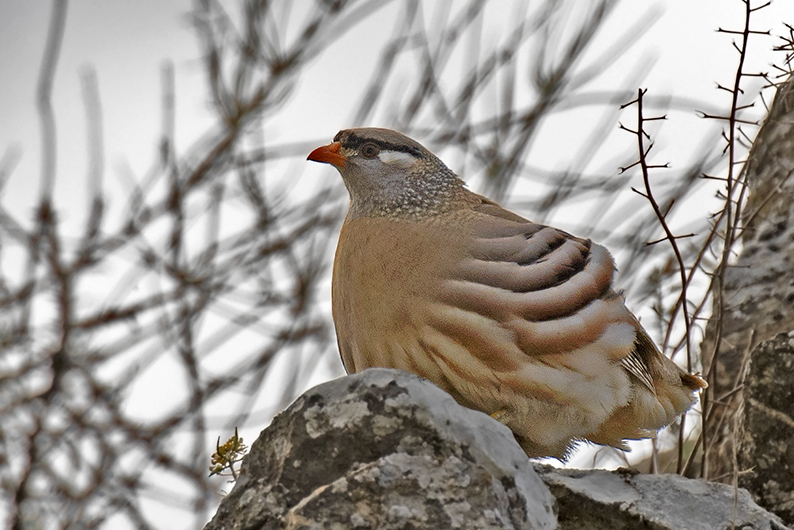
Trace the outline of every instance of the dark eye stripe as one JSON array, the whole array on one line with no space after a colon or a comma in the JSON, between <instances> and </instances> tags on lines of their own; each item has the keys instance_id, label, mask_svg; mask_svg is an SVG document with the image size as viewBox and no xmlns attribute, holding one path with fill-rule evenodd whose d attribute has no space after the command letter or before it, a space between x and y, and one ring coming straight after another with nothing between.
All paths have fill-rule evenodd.
<instances>
[{"instance_id":1,"label":"dark eye stripe","mask_svg":"<svg viewBox=\"0 0 794 530\"><path fill-rule=\"evenodd\" d=\"M343 141L343 147L350 149L356 149L366 143L372 143L378 146L382 151L385 150L396 151L408 153L416 158L420 158L421 154L420 150L414 146L395 144L372 138L365 138L350 133ZM340 141L341 133L334 138L334 141Z\"/></svg>"}]
</instances>

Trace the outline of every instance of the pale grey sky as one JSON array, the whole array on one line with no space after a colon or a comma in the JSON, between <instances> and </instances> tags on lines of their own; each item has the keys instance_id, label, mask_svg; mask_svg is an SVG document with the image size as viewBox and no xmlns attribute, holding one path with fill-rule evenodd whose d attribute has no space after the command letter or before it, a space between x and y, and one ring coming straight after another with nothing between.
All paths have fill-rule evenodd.
<instances>
[{"instance_id":1,"label":"pale grey sky","mask_svg":"<svg viewBox=\"0 0 794 530\"><path fill-rule=\"evenodd\" d=\"M74 0L69 3L68 19L52 98L58 127L58 189L80 185L86 172L85 114L80 91L79 72L90 64L97 72L103 112L108 182L112 184L112 174L123 160L139 176L152 164L160 125L160 67L166 59L175 63L177 103L177 147L185 149L210 125L197 43L188 20L190 0ZM624 74L649 59L655 61L642 85L656 92L712 101L726 96L714 90L715 82L728 83L733 71L730 37L714 33L717 26L734 27L741 21L742 4L737 0L700 0L696 2L623 2L599 38L604 44L647 12L658 12L660 17L615 67L613 75L602 77L601 83L624 80ZM0 4L0 71L4 80L0 88L0 153L14 146L22 148L22 157L8 184L3 198L14 197L17 204L33 204L38 176L39 143L38 120L34 103L36 80L47 29L50 3L42 0L3 0ZM367 63L375 60L374 51L368 59L362 43L381 38L379 23L390 28L394 8L388 7L365 27L357 27L319 60L309 78L305 78L272 134L290 140L332 136L352 115L351 105L360 91L361 80L366 79ZM757 27L780 30L780 20L794 9L779 0L757 15ZM771 39L756 39L750 64L763 69L772 60ZM313 1L295 1L297 7L311 9ZM345 58L355 54L357 66L352 69ZM681 121L693 121L693 114L681 117ZM676 134L666 140L675 142Z\"/></svg>"}]
</instances>

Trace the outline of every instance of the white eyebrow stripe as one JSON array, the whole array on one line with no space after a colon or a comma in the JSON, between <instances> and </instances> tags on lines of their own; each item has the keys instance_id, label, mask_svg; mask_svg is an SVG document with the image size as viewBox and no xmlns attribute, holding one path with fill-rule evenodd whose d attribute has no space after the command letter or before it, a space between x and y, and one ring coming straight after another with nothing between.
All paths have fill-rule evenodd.
<instances>
[{"instance_id":1,"label":"white eyebrow stripe","mask_svg":"<svg viewBox=\"0 0 794 530\"><path fill-rule=\"evenodd\" d=\"M402 167L407 167L416 164L416 158L410 154L401 151L387 150L382 150L378 155L379 159L386 164L393 164Z\"/></svg>"}]
</instances>

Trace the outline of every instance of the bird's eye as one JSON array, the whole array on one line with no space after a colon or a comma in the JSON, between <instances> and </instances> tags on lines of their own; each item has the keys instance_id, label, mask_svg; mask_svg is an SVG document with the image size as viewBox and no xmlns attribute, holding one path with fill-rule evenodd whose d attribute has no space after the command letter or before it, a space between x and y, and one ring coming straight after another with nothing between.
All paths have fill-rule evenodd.
<instances>
[{"instance_id":1,"label":"bird's eye","mask_svg":"<svg viewBox=\"0 0 794 530\"><path fill-rule=\"evenodd\" d=\"M360 149L360 154L364 157L370 159L375 157L379 154L380 150L378 146L373 143L365 143Z\"/></svg>"}]
</instances>

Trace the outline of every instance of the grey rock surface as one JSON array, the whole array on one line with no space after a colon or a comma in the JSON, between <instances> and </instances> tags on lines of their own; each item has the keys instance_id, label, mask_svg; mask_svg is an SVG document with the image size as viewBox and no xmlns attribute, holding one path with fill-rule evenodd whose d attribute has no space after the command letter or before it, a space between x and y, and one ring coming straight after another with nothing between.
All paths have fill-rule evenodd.
<instances>
[{"instance_id":1,"label":"grey rock surface","mask_svg":"<svg viewBox=\"0 0 794 530\"><path fill-rule=\"evenodd\" d=\"M709 399L719 399L719 405L711 409L707 417L710 446L705 476L732 480L734 451L740 451L736 435L742 436L736 426L747 380L742 381L742 368L748 353L753 351L759 343L794 329L794 282L791 277L794 266L794 151L794 76L790 76L779 85L769 112L757 133L743 170L748 187L747 200L742 209L740 237L741 250L736 261L726 268L724 282L717 282L713 288L722 290L722 297L713 292L714 300L723 299L722 319L710 318L701 347L703 373L710 374L708 394ZM771 492L767 498L777 505L781 495ZM711 314L719 316L720 306L716 301ZM785 380L790 387L794 381ZM715 348L719 335L719 349Z\"/></svg>"},{"instance_id":2,"label":"grey rock surface","mask_svg":"<svg viewBox=\"0 0 794 530\"><path fill-rule=\"evenodd\" d=\"M758 503L787 520L794 523L794 430L794 332L779 334L774 338L762 343L753 351L749 361L744 382L744 398L740 412L740 432L738 457L739 485L749 490Z\"/></svg>"},{"instance_id":3,"label":"grey rock surface","mask_svg":"<svg viewBox=\"0 0 794 530\"><path fill-rule=\"evenodd\" d=\"M373 369L314 387L278 416L253 444L234 488L222 503L206 530L259 529L340 529L357 528L390 529L551 529L556 527L551 494L536 475L531 464L508 429L484 414L460 406L447 394L434 385L414 375L395 370Z\"/></svg>"},{"instance_id":4,"label":"grey rock surface","mask_svg":"<svg viewBox=\"0 0 794 530\"><path fill-rule=\"evenodd\" d=\"M484 414L462 407L436 386L414 375L396 370L372 369L317 386L300 397L269 426L252 445L232 492L225 498L205 530L422 529L578 529L775 530L786 528L780 519L757 506L745 490L739 490L735 512L733 487L670 475L641 475L634 472L591 470L563 470L531 463L506 427Z\"/></svg>"},{"instance_id":5,"label":"grey rock surface","mask_svg":"<svg viewBox=\"0 0 794 530\"><path fill-rule=\"evenodd\" d=\"M610 471L600 470L565 470L547 466L535 465L536 470L556 498L559 530L625 530L642 529L665 530L727 530L731 529L756 530L783 530L787 528L781 520L758 506L752 499L747 491L722 484L691 479L676 475L646 475L627 470ZM734 493L737 501L734 511Z\"/></svg>"}]
</instances>

